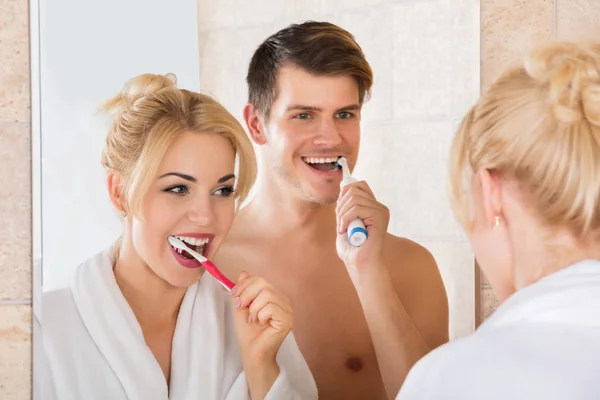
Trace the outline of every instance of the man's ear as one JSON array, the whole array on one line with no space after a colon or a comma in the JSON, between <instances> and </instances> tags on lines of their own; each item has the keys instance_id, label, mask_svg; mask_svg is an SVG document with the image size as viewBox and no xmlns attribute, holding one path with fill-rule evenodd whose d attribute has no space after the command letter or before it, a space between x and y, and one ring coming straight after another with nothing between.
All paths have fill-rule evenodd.
<instances>
[{"instance_id":1,"label":"man's ear","mask_svg":"<svg viewBox=\"0 0 600 400\"><path fill-rule=\"evenodd\" d=\"M263 128L261 124L260 111L255 107L251 104L247 104L244 108L243 112L243 116L251 139L256 145L263 145L267 143L267 138L264 132Z\"/></svg>"},{"instance_id":2,"label":"man's ear","mask_svg":"<svg viewBox=\"0 0 600 400\"><path fill-rule=\"evenodd\" d=\"M113 172L109 172L107 175L107 187L109 195L110 200L114 208L123 216L127 215L128 211L125 204L126 204L125 200L122 195L121 190L121 176Z\"/></svg>"}]
</instances>

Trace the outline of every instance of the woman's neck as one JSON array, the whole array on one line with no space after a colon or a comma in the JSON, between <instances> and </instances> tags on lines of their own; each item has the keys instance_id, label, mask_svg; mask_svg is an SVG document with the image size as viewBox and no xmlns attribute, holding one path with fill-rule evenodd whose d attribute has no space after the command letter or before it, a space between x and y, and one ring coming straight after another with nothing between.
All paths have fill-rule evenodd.
<instances>
[{"instance_id":1,"label":"woman's neck","mask_svg":"<svg viewBox=\"0 0 600 400\"><path fill-rule=\"evenodd\" d=\"M155 274L136 253L125 248L120 248L114 267L114 273L117 284L134 313L142 328L154 329L175 324L181 303L187 289L173 287Z\"/></svg>"},{"instance_id":2,"label":"woman's neck","mask_svg":"<svg viewBox=\"0 0 600 400\"><path fill-rule=\"evenodd\" d=\"M600 243L583 244L573 238L570 234L564 233L553 235L551 239L541 238L538 233L536 240L531 238L522 242L521 255L515 259L514 282L516 290L532 284L547 276L569 267L579 262L590 259L596 259L600 260Z\"/></svg>"}]
</instances>

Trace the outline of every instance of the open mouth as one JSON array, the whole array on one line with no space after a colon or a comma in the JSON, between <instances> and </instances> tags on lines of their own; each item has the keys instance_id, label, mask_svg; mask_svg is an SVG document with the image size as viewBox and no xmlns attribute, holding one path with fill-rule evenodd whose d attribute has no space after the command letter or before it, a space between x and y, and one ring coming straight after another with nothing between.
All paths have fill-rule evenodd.
<instances>
[{"instance_id":1,"label":"open mouth","mask_svg":"<svg viewBox=\"0 0 600 400\"><path fill-rule=\"evenodd\" d=\"M186 244L191 250L195 251L205 257L207 251L210 238L197 238L182 236L173 236ZM183 257L187 259L195 259L187 251L176 248L172 246L175 251Z\"/></svg>"},{"instance_id":2,"label":"open mouth","mask_svg":"<svg viewBox=\"0 0 600 400\"><path fill-rule=\"evenodd\" d=\"M302 157L303 161L312 168L321 172L333 172L337 171L341 168L337 161L342 157L340 156L336 157L321 158L315 157Z\"/></svg>"}]
</instances>

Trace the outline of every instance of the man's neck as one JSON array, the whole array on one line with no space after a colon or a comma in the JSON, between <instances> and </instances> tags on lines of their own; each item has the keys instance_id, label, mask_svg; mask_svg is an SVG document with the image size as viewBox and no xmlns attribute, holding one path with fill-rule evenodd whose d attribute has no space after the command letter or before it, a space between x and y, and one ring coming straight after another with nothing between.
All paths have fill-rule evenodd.
<instances>
[{"instance_id":1,"label":"man's neck","mask_svg":"<svg viewBox=\"0 0 600 400\"><path fill-rule=\"evenodd\" d=\"M264 178L257 183L254 195L248 204L241 210L240 215L246 222L253 224L255 230L259 230L271 236L284 236L291 233L298 235L311 237L314 241L315 235L318 237L335 235L336 223L335 208L337 204L319 204L296 197L293 192L280 189L284 186L275 184Z\"/></svg>"}]
</instances>

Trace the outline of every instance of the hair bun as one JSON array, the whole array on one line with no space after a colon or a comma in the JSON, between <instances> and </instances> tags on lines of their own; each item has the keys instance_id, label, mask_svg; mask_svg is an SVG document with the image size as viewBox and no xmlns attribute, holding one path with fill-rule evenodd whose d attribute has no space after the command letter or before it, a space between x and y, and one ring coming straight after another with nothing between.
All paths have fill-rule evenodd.
<instances>
[{"instance_id":1,"label":"hair bun","mask_svg":"<svg viewBox=\"0 0 600 400\"><path fill-rule=\"evenodd\" d=\"M600 126L600 45L577 45L570 43L555 43L550 45L543 46L531 52L525 61L524 66L527 73L542 84L548 86L549 97L555 118L559 121L568 124L573 124L585 118L592 124Z\"/></svg>"},{"instance_id":2,"label":"hair bun","mask_svg":"<svg viewBox=\"0 0 600 400\"><path fill-rule=\"evenodd\" d=\"M101 110L105 112L112 112L121 113L129 109L139 99L167 88L175 88L177 84L177 78L175 74L169 73L164 75L156 74L141 74L129 80L118 95L108 100L102 105Z\"/></svg>"}]
</instances>

